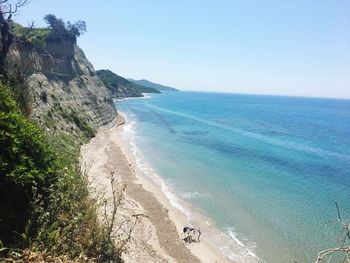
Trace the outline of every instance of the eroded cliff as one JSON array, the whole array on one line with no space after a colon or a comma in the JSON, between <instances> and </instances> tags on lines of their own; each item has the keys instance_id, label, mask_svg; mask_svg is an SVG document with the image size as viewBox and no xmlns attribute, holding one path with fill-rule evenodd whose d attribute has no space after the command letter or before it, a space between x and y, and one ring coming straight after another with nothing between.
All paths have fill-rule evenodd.
<instances>
[{"instance_id":1,"label":"eroded cliff","mask_svg":"<svg viewBox=\"0 0 350 263\"><path fill-rule=\"evenodd\" d=\"M12 45L7 57L7 67L9 72L13 72L20 71L25 77L26 84L29 89L30 93L32 108L30 116L51 133L55 133L64 132L69 133L78 139L88 138L93 136L95 130L100 126L109 122L114 119L117 113L112 100L110 92L98 77L92 65L85 56L83 51L71 40L62 38L51 40L47 40L44 47L40 47L28 42L17 43Z\"/></svg>"}]
</instances>

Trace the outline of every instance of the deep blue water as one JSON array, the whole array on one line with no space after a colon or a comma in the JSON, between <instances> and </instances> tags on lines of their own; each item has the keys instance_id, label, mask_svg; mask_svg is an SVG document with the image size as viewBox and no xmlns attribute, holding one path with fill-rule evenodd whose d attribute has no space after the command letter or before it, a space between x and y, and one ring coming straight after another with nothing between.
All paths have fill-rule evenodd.
<instances>
[{"instance_id":1,"label":"deep blue water","mask_svg":"<svg viewBox=\"0 0 350 263\"><path fill-rule=\"evenodd\" d=\"M159 95L153 95L148 99L134 99L117 102L117 108L126 114L127 118L133 124L135 144L146 160L166 183L174 189L179 197L196 206L202 213L213 221L222 232L233 235L253 251L260 258L271 263L290 262L314 262L318 250L339 244L340 234L337 224L325 224L330 220L336 218L334 200L338 201L344 218L350 218L350 100L228 94L183 92L169 92Z\"/></svg>"}]
</instances>

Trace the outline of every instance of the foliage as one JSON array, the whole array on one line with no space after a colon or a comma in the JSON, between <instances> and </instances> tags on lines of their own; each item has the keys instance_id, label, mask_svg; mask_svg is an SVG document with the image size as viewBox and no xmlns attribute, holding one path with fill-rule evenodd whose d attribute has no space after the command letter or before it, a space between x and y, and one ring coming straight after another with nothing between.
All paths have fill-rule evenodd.
<instances>
[{"instance_id":1,"label":"foliage","mask_svg":"<svg viewBox=\"0 0 350 263\"><path fill-rule=\"evenodd\" d=\"M122 94L122 89L124 89L128 92L127 96L132 96L136 97L138 96L142 96L142 93L161 93L157 90L152 88L142 86L131 82L121 77L109 70L99 70L95 72L105 85L111 92L114 96L118 97Z\"/></svg>"},{"instance_id":2,"label":"foliage","mask_svg":"<svg viewBox=\"0 0 350 263\"><path fill-rule=\"evenodd\" d=\"M120 253L110 239L107 226L100 224L97 214L98 200L90 197L87 178L80 170L78 164L79 147L68 134L61 134L49 140L41 129L22 114L11 94L10 89L2 85L0 85L0 197L2 201L0 205L0 253L11 251L2 246L17 248L28 248L31 252L53 257L64 255L76 262L99 261L104 262L110 260L114 262L120 262ZM76 114L71 112L70 118L75 122L82 122ZM24 259L28 252L20 253L15 252L17 259Z\"/></svg>"},{"instance_id":3,"label":"foliage","mask_svg":"<svg viewBox=\"0 0 350 263\"><path fill-rule=\"evenodd\" d=\"M50 26L46 28L35 28L33 22L31 26L25 27L12 21L9 23L13 35L17 42L20 41L27 43L30 43L36 47L40 48L45 49L47 45L47 41L52 41L66 39L76 43L76 39L87 31L87 27L85 21L80 20L73 23L68 20L67 25L61 18L57 18L55 15L49 14L44 17L45 22Z\"/></svg>"},{"instance_id":4,"label":"foliage","mask_svg":"<svg viewBox=\"0 0 350 263\"><path fill-rule=\"evenodd\" d=\"M35 182L41 182L50 175L52 175L53 169L53 162L55 155L48 143L43 132L33 123L23 116L15 102L11 97L8 88L0 85L0 143L1 152L0 155L0 173L2 176L11 177L15 182L23 185Z\"/></svg>"},{"instance_id":5,"label":"foliage","mask_svg":"<svg viewBox=\"0 0 350 263\"><path fill-rule=\"evenodd\" d=\"M37 47L44 49L46 48L46 40L50 32L50 28L35 28L31 26L27 27L24 27L14 22L11 22L11 28L13 32L14 36L17 40L22 40L26 42L30 43Z\"/></svg>"},{"instance_id":6,"label":"foliage","mask_svg":"<svg viewBox=\"0 0 350 263\"><path fill-rule=\"evenodd\" d=\"M47 14L46 16L45 14L44 21L54 30L64 30L65 28L65 24L63 20L64 19L58 18L52 14Z\"/></svg>"},{"instance_id":7,"label":"foliage","mask_svg":"<svg viewBox=\"0 0 350 263\"><path fill-rule=\"evenodd\" d=\"M23 115L13 99L8 88L0 84L0 184L0 197L1 201L0 210L0 236L3 241L11 244L17 242L19 236L13 236L13 231L21 232L24 228L30 212L30 208L29 204L33 195L32 187L37 187L43 190L54 178L54 172L56 168L56 154L47 141L44 133L32 122ZM45 192L41 190L41 195Z\"/></svg>"},{"instance_id":8,"label":"foliage","mask_svg":"<svg viewBox=\"0 0 350 263\"><path fill-rule=\"evenodd\" d=\"M11 94L13 98L16 102L22 113L26 115L27 116L29 116L32 111L32 99L31 94L28 87L26 83L23 75L21 72L19 67L17 66L11 73L7 72L7 83L11 90Z\"/></svg>"},{"instance_id":9,"label":"foliage","mask_svg":"<svg viewBox=\"0 0 350 263\"><path fill-rule=\"evenodd\" d=\"M32 217L37 221L33 220L32 225L37 224L38 234L31 246L37 250L42 251L48 250L52 255L60 255L64 254L68 255L72 258L76 258L80 257L92 259L103 262L110 260L118 263L119 257L118 252L108 238L107 228L100 224L97 214L98 200L90 197L88 189L89 188L87 179L80 171L77 165L70 160L77 160L67 155L60 161L65 169L61 170L57 181L50 188L49 200L43 200L39 195L34 202L35 209ZM49 206L44 206L46 201Z\"/></svg>"},{"instance_id":10,"label":"foliage","mask_svg":"<svg viewBox=\"0 0 350 263\"><path fill-rule=\"evenodd\" d=\"M6 57L12 44L14 40L13 34L10 28L10 23L12 20L12 16L18 14L19 10L29 2L29 0L0 0L0 30L1 34L0 41L0 75L6 78L6 71L4 66Z\"/></svg>"},{"instance_id":11,"label":"foliage","mask_svg":"<svg viewBox=\"0 0 350 263\"><path fill-rule=\"evenodd\" d=\"M78 113L74 110L73 109L65 110L61 108L61 112L62 117L71 122L76 124L78 128L82 131L86 138L90 139L91 138L95 136L95 131L87 122L84 118L80 117Z\"/></svg>"},{"instance_id":12,"label":"foliage","mask_svg":"<svg viewBox=\"0 0 350 263\"><path fill-rule=\"evenodd\" d=\"M63 19L59 18L52 14L47 14L44 18L45 22L50 26L51 31L48 37L49 40L53 40L65 38L70 39L74 42L76 42L77 37L78 37L85 33L87 29L86 24L85 22L80 20L76 22L73 23L69 21L67 22L67 26Z\"/></svg>"},{"instance_id":13,"label":"foliage","mask_svg":"<svg viewBox=\"0 0 350 263\"><path fill-rule=\"evenodd\" d=\"M77 37L78 37L86 32L87 30L86 22L84 21L79 20L79 21L72 23L69 20L67 23L67 28L68 32L69 32L73 35Z\"/></svg>"},{"instance_id":14,"label":"foliage","mask_svg":"<svg viewBox=\"0 0 350 263\"><path fill-rule=\"evenodd\" d=\"M153 88L162 92L165 91L178 91L180 90L171 87L162 85L160 84L154 83L145 79L137 80L130 79L128 80L136 84L147 87Z\"/></svg>"},{"instance_id":15,"label":"foliage","mask_svg":"<svg viewBox=\"0 0 350 263\"><path fill-rule=\"evenodd\" d=\"M78 158L79 152L79 143L75 140L73 138L70 134L62 132L57 135L53 136L52 135L50 142L53 147L60 153L64 153L66 157L72 159L70 160L74 160Z\"/></svg>"},{"instance_id":16,"label":"foliage","mask_svg":"<svg viewBox=\"0 0 350 263\"><path fill-rule=\"evenodd\" d=\"M81 137L83 142L85 138L86 139L89 139L95 136L96 131L92 128L86 120L86 119L81 116L73 109L69 107L67 108L63 108L54 94L51 94L51 96L54 101L53 106L49 112L48 111L46 115L44 115L45 123L48 127L53 128L55 128L55 123L52 117L54 113L61 116L64 119L69 122L73 123L82 131L82 135Z\"/></svg>"}]
</instances>

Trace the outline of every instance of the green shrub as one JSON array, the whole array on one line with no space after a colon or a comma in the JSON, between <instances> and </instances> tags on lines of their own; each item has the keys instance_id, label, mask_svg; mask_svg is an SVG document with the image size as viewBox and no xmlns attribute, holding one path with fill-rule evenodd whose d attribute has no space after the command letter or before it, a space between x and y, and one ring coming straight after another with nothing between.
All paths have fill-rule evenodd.
<instances>
[{"instance_id":1,"label":"green shrub","mask_svg":"<svg viewBox=\"0 0 350 263\"><path fill-rule=\"evenodd\" d=\"M64 110L60 107L58 108L62 109L60 111L61 116L65 119L71 122L76 124L76 125L83 133L86 138L89 139L95 136L95 131L87 122L84 118L80 117L78 113L74 110L73 109L65 110Z\"/></svg>"},{"instance_id":2,"label":"green shrub","mask_svg":"<svg viewBox=\"0 0 350 263\"><path fill-rule=\"evenodd\" d=\"M95 136L95 130L87 123L85 119L84 119L79 116L78 115L76 111L72 111L71 114L71 116L73 120L81 131L82 131L87 138L91 138Z\"/></svg>"},{"instance_id":3,"label":"green shrub","mask_svg":"<svg viewBox=\"0 0 350 263\"><path fill-rule=\"evenodd\" d=\"M27 222L31 210L30 205L33 195L33 187L43 190L49 183L53 181L56 168L56 155L54 151L50 146L43 131L39 129L36 125L25 117L20 110L13 99L8 88L0 84L0 184L0 239L6 244L12 245L17 242L20 237L13 234L15 232L22 233ZM44 195L44 190L39 192Z\"/></svg>"},{"instance_id":4,"label":"green shrub","mask_svg":"<svg viewBox=\"0 0 350 263\"><path fill-rule=\"evenodd\" d=\"M41 200L37 198L36 202L34 218L37 218L38 226L38 234L32 246L41 251L49 251L54 255L67 255L71 258L85 257L90 259L94 259L94 262L107 262L109 259L112 262L120 262L120 256L116 248L109 240L107 230L105 226L100 224L97 213L99 203L97 199L93 199L89 194L89 188L87 178L81 174L77 165L72 164L72 160L77 160L68 155L60 161L62 165L67 168L62 170L57 182L50 187L49 204L45 209L41 204ZM50 213L45 212L50 210Z\"/></svg>"},{"instance_id":5,"label":"green shrub","mask_svg":"<svg viewBox=\"0 0 350 263\"><path fill-rule=\"evenodd\" d=\"M0 155L0 175L10 178L22 185L42 182L53 173L54 166L55 154L53 150L46 139L44 132L22 114L15 102L11 97L8 88L0 84L0 146L1 150Z\"/></svg>"},{"instance_id":6,"label":"green shrub","mask_svg":"<svg viewBox=\"0 0 350 263\"><path fill-rule=\"evenodd\" d=\"M33 45L38 48L45 49L46 47L46 40L48 36L50 33L50 29L48 28L32 28L24 27L16 23L12 22L11 26L15 37Z\"/></svg>"},{"instance_id":7,"label":"green shrub","mask_svg":"<svg viewBox=\"0 0 350 263\"><path fill-rule=\"evenodd\" d=\"M79 171L78 158L79 149L72 137L67 134L62 134L48 140L44 132L25 116L19 109L8 88L0 84L0 216L0 255L9 250L4 250L2 246L18 249L22 248L56 257L64 255L69 259L82 261L89 259L95 262L120 262L120 252L110 240L108 228L99 222L97 212L98 200L90 197L87 178ZM86 124L72 111L67 117L76 122L82 127Z\"/></svg>"},{"instance_id":8,"label":"green shrub","mask_svg":"<svg viewBox=\"0 0 350 263\"><path fill-rule=\"evenodd\" d=\"M11 94L16 103L21 111L26 115L29 116L32 111L32 99L31 94L29 88L26 83L23 75L21 72L19 67L17 66L10 75L9 73L8 75L8 79L7 83L11 90Z\"/></svg>"}]
</instances>

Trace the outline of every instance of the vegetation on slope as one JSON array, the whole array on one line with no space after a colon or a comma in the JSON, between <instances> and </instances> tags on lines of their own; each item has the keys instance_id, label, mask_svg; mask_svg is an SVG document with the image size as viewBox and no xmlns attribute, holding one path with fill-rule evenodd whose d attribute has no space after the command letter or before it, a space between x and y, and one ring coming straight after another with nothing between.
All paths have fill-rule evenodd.
<instances>
[{"instance_id":1,"label":"vegetation on slope","mask_svg":"<svg viewBox=\"0 0 350 263\"><path fill-rule=\"evenodd\" d=\"M106 86L116 98L133 97L141 97L144 95L141 93L159 93L161 92L155 89L135 84L109 70L97 70L96 73Z\"/></svg>"},{"instance_id":2,"label":"vegetation on slope","mask_svg":"<svg viewBox=\"0 0 350 263\"><path fill-rule=\"evenodd\" d=\"M49 14L44 17L45 22L48 24L48 27L40 28L35 28L33 24L28 27L25 27L19 24L12 21L10 22L10 26L14 36L17 41L21 41L33 44L34 46L39 47L45 49L47 41L58 41L62 39L69 40L75 43L78 37L86 32L86 23L83 21L78 21L73 23L69 21L66 23L61 19L52 14Z\"/></svg>"},{"instance_id":3,"label":"vegetation on slope","mask_svg":"<svg viewBox=\"0 0 350 263\"><path fill-rule=\"evenodd\" d=\"M0 179L1 207L0 206L2 220L0 226L0 235L5 243L10 244L15 244L20 237L11 235L13 231L22 233L27 222L30 211L30 206L29 204L33 197L33 186L41 190L53 180L55 171L57 165L55 155L52 149L49 145L43 133L37 128L35 124L27 120L20 111L15 102L11 99L7 88L0 86L0 146L1 150L0 155Z\"/></svg>"},{"instance_id":4,"label":"vegetation on slope","mask_svg":"<svg viewBox=\"0 0 350 263\"><path fill-rule=\"evenodd\" d=\"M52 256L64 255L72 259L88 259L96 261L112 260L120 261L119 253L110 239L107 227L99 222L97 214L98 201L90 197L88 190L88 182L79 169L78 164L78 147L68 135L57 136L50 141L44 132L23 114L11 94L11 89L0 84L0 200L0 250L3 254L20 249L26 249ZM21 257L21 253L16 253L17 257Z\"/></svg>"},{"instance_id":5,"label":"vegetation on slope","mask_svg":"<svg viewBox=\"0 0 350 263\"><path fill-rule=\"evenodd\" d=\"M101 201L91 197L87 179L79 168L78 160L80 141L75 138L70 131L57 130L57 125L69 126L74 123L81 131L81 137L88 139L94 136L95 132L83 117L71 108L62 106L52 93L50 99L45 90L40 94L41 103L47 104L49 99L55 102L54 107L47 112L45 123L41 123L44 127L59 131L49 136L29 117L32 111L32 97L19 66L9 71L6 64L6 57L13 43L23 44L27 49L34 48L45 51L48 42L67 41L76 42L76 38L86 30L86 24L81 21L65 24L62 20L52 15L46 15L45 20L50 24L48 28L23 27L15 23L11 19L18 9L26 4L27 0L9 1L4 0L0 4L0 132L0 262L12 262L120 262L121 250L111 237L110 226L98 217L97 210ZM60 117L53 119L54 114Z\"/></svg>"},{"instance_id":6,"label":"vegetation on slope","mask_svg":"<svg viewBox=\"0 0 350 263\"><path fill-rule=\"evenodd\" d=\"M151 88L161 91L177 91L179 90L171 87L170 87L155 83L152 82L144 79L140 80L137 80L129 79L129 81L138 85L140 85Z\"/></svg>"},{"instance_id":7,"label":"vegetation on slope","mask_svg":"<svg viewBox=\"0 0 350 263\"><path fill-rule=\"evenodd\" d=\"M21 112L11 94L11 89L0 84L0 197L1 201L0 206L0 252L5 253L20 249L25 249L54 256L64 255L72 259L82 258L97 261L111 260L120 261L119 253L110 239L107 227L99 222L97 214L97 201L89 196L88 183L78 167L78 147L68 135L57 136L50 141L43 131L38 127Z\"/></svg>"},{"instance_id":8,"label":"vegetation on slope","mask_svg":"<svg viewBox=\"0 0 350 263\"><path fill-rule=\"evenodd\" d=\"M50 32L50 28L38 28L24 27L21 25L17 23L13 22L11 22L11 27L13 32L16 39L20 39L27 42L31 43L36 46L38 47L45 48L46 46L46 40Z\"/></svg>"},{"instance_id":9,"label":"vegetation on slope","mask_svg":"<svg viewBox=\"0 0 350 263\"><path fill-rule=\"evenodd\" d=\"M0 154L0 262L121 262L120 257L125 241L117 243L111 236L110 223L101 219L98 215L101 200L93 198L89 192L89 185L86 177L80 169L78 160L80 143L94 136L96 132L88 123L86 118L68 105L62 106L54 94L47 94L46 90L42 89L39 102L47 105L50 101L54 104L44 115L45 122L39 122L45 129L56 132L48 134L31 119L33 98L19 65L9 71L7 58L11 45L17 43L29 50L46 51L50 42L70 41L72 45L76 42L76 38L86 30L85 22L67 23L53 15L47 15L44 20L49 24L48 28L23 27L13 22L11 18L28 0L9 1L5 0L0 2ZM59 125L72 128L73 124L81 131L81 141L72 135L72 130L56 129Z\"/></svg>"}]
</instances>

